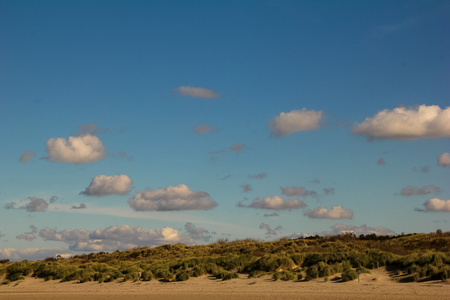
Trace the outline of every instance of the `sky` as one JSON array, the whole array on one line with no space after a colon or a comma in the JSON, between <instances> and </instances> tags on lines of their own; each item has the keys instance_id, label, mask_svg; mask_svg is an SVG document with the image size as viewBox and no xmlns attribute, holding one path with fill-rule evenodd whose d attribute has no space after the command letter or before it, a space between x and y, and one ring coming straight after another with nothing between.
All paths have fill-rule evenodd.
<instances>
[{"instance_id":1,"label":"sky","mask_svg":"<svg viewBox=\"0 0 450 300\"><path fill-rule=\"evenodd\" d=\"M421 233L450 230L450 3L446 1L153 1L50 1L0 0L0 259L34 260L102 251L106 252L175 243L191 245L249 238L267 241L313 235Z\"/></svg>"}]
</instances>

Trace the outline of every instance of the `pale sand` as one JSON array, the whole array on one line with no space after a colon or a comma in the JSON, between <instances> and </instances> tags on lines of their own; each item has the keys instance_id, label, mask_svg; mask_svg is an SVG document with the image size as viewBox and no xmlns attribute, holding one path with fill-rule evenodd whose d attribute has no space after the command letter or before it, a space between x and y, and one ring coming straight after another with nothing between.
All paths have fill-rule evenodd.
<instances>
[{"instance_id":1,"label":"pale sand","mask_svg":"<svg viewBox=\"0 0 450 300\"><path fill-rule=\"evenodd\" d=\"M247 300L266 299L441 299L450 299L450 283L438 281L400 283L393 279L384 269L372 270L370 274L361 274L360 280L345 283L334 281L332 276L326 283L323 278L307 282L301 281L272 281L270 277L254 278L248 278L242 274L243 278L226 281L217 280L207 277L193 278L184 282L175 282L165 283L157 281L143 282L121 282L106 283L90 282L81 284L74 282L45 281L41 279L28 278L20 281L0 286L0 299L4 300L15 299L46 299L63 299L67 300L80 299L106 300L125 299L139 300L144 299L158 300L163 299L211 299L215 300L230 299L243 299Z\"/></svg>"}]
</instances>

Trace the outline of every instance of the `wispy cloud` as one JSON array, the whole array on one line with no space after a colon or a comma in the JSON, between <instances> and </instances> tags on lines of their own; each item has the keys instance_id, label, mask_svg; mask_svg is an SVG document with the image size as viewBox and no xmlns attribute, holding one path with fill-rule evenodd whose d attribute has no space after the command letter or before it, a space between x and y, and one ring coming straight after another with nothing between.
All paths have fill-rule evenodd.
<instances>
[{"instance_id":1,"label":"wispy cloud","mask_svg":"<svg viewBox=\"0 0 450 300\"><path fill-rule=\"evenodd\" d=\"M29 162L32 157L36 157L36 153L33 151L26 151L20 156L19 161L22 162Z\"/></svg>"},{"instance_id":2,"label":"wispy cloud","mask_svg":"<svg viewBox=\"0 0 450 300\"><path fill-rule=\"evenodd\" d=\"M412 18L401 22L387 24L378 26L374 28L373 33L376 36L381 37L387 35L396 33L411 27L417 24L418 24L418 20Z\"/></svg>"},{"instance_id":3,"label":"wispy cloud","mask_svg":"<svg viewBox=\"0 0 450 300\"><path fill-rule=\"evenodd\" d=\"M241 186L242 190L243 193L247 193L253 190L252 186L249 184L245 184Z\"/></svg>"},{"instance_id":4,"label":"wispy cloud","mask_svg":"<svg viewBox=\"0 0 450 300\"><path fill-rule=\"evenodd\" d=\"M175 90L179 95L184 96L213 99L220 97L219 93L214 92L210 89L199 87L181 86Z\"/></svg>"},{"instance_id":5,"label":"wispy cloud","mask_svg":"<svg viewBox=\"0 0 450 300\"><path fill-rule=\"evenodd\" d=\"M195 131L194 129L195 134L199 134L214 133L218 131L219 130L213 127L208 124L204 124L202 125L195 125Z\"/></svg>"},{"instance_id":6,"label":"wispy cloud","mask_svg":"<svg viewBox=\"0 0 450 300\"><path fill-rule=\"evenodd\" d=\"M30 196L24 201L17 203L18 202L13 202L7 203L4 207L7 209L24 209L28 211L29 212L44 212L48 209L49 205L47 201L41 198Z\"/></svg>"},{"instance_id":7,"label":"wispy cloud","mask_svg":"<svg viewBox=\"0 0 450 300\"><path fill-rule=\"evenodd\" d=\"M310 196L317 197L317 192L313 191L306 190L304 187L300 187L288 186L286 187L281 187L281 193L287 196L292 196L303 197Z\"/></svg>"},{"instance_id":8,"label":"wispy cloud","mask_svg":"<svg viewBox=\"0 0 450 300\"><path fill-rule=\"evenodd\" d=\"M280 226L275 227L277 228L272 229L268 224L262 223L261 223L259 227L259 229L264 229L266 230L265 234L268 235L277 235L277 230L279 230L283 228Z\"/></svg>"},{"instance_id":9,"label":"wispy cloud","mask_svg":"<svg viewBox=\"0 0 450 300\"><path fill-rule=\"evenodd\" d=\"M26 232L23 234L16 236L16 239L22 240L31 241L35 239L36 239L37 227L33 225L30 225L31 232Z\"/></svg>"},{"instance_id":10,"label":"wispy cloud","mask_svg":"<svg viewBox=\"0 0 450 300\"><path fill-rule=\"evenodd\" d=\"M421 188L414 187L410 185L402 189L401 194L401 195L405 196L424 195L432 193L436 193L439 194L440 192L440 188L434 185L427 185Z\"/></svg>"},{"instance_id":11,"label":"wispy cloud","mask_svg":"<svg viewBox=\"0 0 450 300\"><path fill-rule=\"evenodd\" d=\"M271 197L266 197L262 199L255 198L251 204L245 205L239 202L237 206L240 207L251 208L255 208L271 210L280 210L297 209L301 208L306 207L306 204L302 201L298 199L283 199L278 196L273 196Z\"/></svg>"},{"instance_id":12,"label":"wispy cloud","mask_svg":"<svg viewBox=\"0 0 450 300\"><path fill-rule=\"evenodd\" d=\"M261 173L248 175L248 178L253 179L263 179L267 177L267 173L265 172L263 172Z\"/></svg>"}]
</instances>

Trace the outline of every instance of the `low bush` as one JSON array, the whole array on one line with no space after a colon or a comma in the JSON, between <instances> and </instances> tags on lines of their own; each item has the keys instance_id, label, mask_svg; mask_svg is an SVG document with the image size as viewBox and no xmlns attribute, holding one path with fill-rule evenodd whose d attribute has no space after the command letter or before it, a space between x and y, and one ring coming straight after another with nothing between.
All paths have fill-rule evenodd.
<instances>
[{"instance_id":1,"label":"low bush","mask_svg":"<svg viewBox=\"0 0 450 300\"><path fill-rule=\"evenodd\" d=\"M342 273L342 281L346 282L347 281L351 281L359 277L355 270L351 269L353 270L348 270Z\"/></svg>"}]
</instances>

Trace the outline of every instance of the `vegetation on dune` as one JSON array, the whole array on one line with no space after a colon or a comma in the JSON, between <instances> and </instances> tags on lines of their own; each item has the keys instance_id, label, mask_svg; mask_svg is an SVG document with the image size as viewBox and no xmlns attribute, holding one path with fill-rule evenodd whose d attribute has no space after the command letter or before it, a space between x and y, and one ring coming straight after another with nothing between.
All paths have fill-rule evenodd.
<instances>
[{"instance_id":1,"label":"vegetation on dune","mask_svg":"<svg viewBox=\"0 0 450 300\"><path fill-rule=\"evenodd\" d=\"M228 280L245 276L256 278L265 275L271 275L273 280L311 280L322 277L327 281L330 276L339 275L342 281L354 280L358 276L356 270L365 273L370 273L369 269L373 269L384 266L397 270L395 274L401 275L408 280L425 280L434 279L445 280L450 278L450 233L437 232L429 234L417 234L394 236L382 236L370 235L357 237L351 234L327 237L317 236L292 240L286 239L270 242L265 242L249 239L230 242L222 240L209 245L187 246L183 244L167 245L151 248L141 248L110 253L101 252L75 256L67 259L59 258L50 258L40 261L32 262L28 261L10 262L6 259L0 260L0 277L4 277L3 284L23 279L27 276L35 276L46 280L77 281L81 283L89 281L110 282L118 279L124 281L148 281L152 280L171 281L183 281L204 275L208 275L218 280Z\"/></svg>"}]
</instances>

